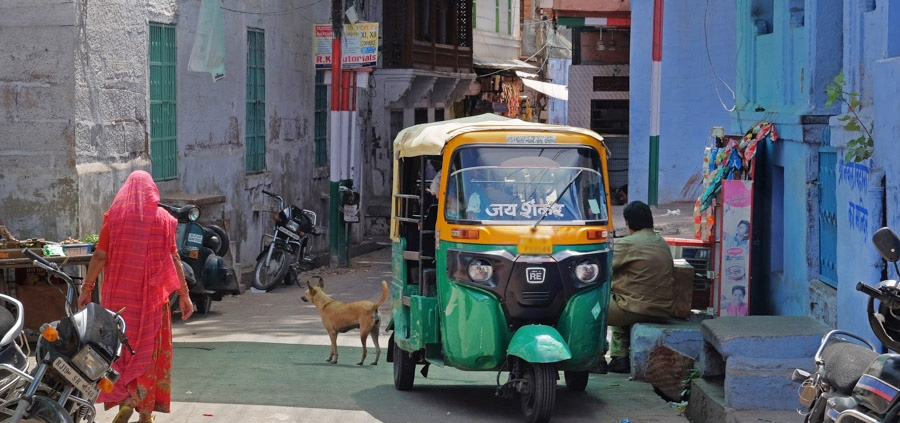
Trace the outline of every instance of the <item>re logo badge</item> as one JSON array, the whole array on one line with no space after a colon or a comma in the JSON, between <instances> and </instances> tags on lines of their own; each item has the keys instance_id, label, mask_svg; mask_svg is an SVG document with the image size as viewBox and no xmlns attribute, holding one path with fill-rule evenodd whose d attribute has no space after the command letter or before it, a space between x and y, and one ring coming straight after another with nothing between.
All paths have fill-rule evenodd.
<instances>
[{"instance_id":1,"label":"re logo badge","mask_svg":"<svg viewBox=\"0 0 900 423\"><path fill-rule=\"evenodd\" d=\"M545 268L540 268L530 267L526 269L526 282L533 284L540 284L544 282L545 276Z\"/></svg>"}]
</instances>

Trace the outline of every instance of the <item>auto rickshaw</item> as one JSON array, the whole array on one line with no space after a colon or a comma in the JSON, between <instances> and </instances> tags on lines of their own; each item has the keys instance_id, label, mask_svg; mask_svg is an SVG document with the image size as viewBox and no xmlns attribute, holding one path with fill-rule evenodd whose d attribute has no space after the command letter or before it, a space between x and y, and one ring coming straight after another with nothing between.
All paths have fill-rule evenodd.
<instances>
[{"instance_id":1,"label":"auto rickshaw","mask_svg":"<svg viewBox=\"0 0 900 423\"><path fill-rule=\"evenodd\" d=\"M607 171L607 151L600 135L581 128L532 123L490 114L406 127L394 140L393 194L391 231L392 245L392 313L388 360L393 362L394 385L397 390L412 390L417 365L423 365L423 377L431 364L470 371L498 371L498 397L519 398L526 422L549 422L555 404L557 381L562 371L568 391L585 391L591 368L598 364L607 349L606 335L609 298L612 236ZM500 386L501 372L508 372L508 381ZM433 179L438 192L430 193ZM432 177L431 169L441 169Z\"/></svg>"}]
</instances>

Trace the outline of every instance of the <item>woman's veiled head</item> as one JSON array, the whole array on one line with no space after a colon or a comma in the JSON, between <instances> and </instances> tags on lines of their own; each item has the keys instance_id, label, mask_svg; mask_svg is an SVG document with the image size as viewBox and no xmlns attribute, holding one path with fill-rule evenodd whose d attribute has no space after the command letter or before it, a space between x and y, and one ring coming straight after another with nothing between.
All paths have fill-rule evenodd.
<instances>
[{"instance_id":1,"label":"woman's veiled head","mask_svg":"<svg viewBox=\"0 0 900 423\"><path fill-rule=\"evenodd\" d=\"M160 198L158 189L151 176L148 172L142 170L138 170L131 173L116 195L110 208L110 211L116 210L145 215L155 215Z\"/></svg>"}]
</instances>

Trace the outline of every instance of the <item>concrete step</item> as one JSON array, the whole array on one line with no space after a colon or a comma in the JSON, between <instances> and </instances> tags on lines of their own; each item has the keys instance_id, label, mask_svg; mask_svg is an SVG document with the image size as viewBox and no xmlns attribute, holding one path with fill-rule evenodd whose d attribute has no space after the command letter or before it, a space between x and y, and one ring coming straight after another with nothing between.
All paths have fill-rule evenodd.
<instances>
[{"instance_id":1,"label":"concrete step","mask_svg":"<svg viewBox=\"0 0 900 423\"><path fill-rule=\"evenodd\" d=\"M725 378L706 378L694 379L691 384L690 396L685 414L689 421L695 423L755 423L766 422L789 423L799 423L803 421L803 417L797 411L791 410L736 410L725 405Z\"/></svg>"},{"instance_id":2,"label":"concrete step","mask_svg":"<svg viewBox=\"0 0 900 423\"><path fill-rule=\"evenodd\" d=\"M703 344L699 321L689 321L677 319L672 319L667 323L639 323L632 326L631 339L631 355L632 375L634 380L645 381L645 373L648 363L648 357L655 347L664 346L692 358L696 361L699 357Z\"/></svg>"},{"instance_id":3,"label":"concrete step","mask_svg":"<svg viewBox=\"0 0 900 423\"><path fill-rule=\"evenodd\" d=\"M724 316L714 319L704 320L701 324L701 331L704 341L709 344L725 359L734 355L746 357L773 358L787 358L812 357L818 348L823 335L831 329L827 325L805 316Z\"/></svg>"}]
</instances>

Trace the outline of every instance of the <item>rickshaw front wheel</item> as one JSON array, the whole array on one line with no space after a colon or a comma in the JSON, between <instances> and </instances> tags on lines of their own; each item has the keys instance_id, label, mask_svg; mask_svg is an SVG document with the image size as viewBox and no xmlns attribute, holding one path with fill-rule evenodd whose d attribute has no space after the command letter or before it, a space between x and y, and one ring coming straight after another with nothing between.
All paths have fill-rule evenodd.
<instances>
[{"instance_id":1,"label":"rickshaw front wheel","mask_svg":"<svg viewBox=\"0 0 900 423\"><path fill-rule=\"evenodd\" d=\"M393 373L395 389L402 391L407 391L412 389L415 376L415 370L416 362L411 354L403 350L394 342L393 349Z\"/></svg>"},{"instance_id":2,"label":"rickshaw front wheel","mask_svg":"<svg viewBox=\"0 0 900 423\"><path fill-rule=\"evenodd\" d=\"M574 392L581 392L585 391L588 382L589 376L589 371L565 371L564 373L565 383L568 390Z\"/></svg>"},{"instance_id":3,"label":"rickshaw front wheel","mask_svg":"<svg viewBox=\"0 0 900 423\"><path fill-rule=\"evenodd\" d=\"M524 373L525 388L519 393L521 407L526 423L544 423L550 420L555 405L556 395L556 382L558 374L553 364L537 363L526 363Z\"/></svg>"}]
</instances>

